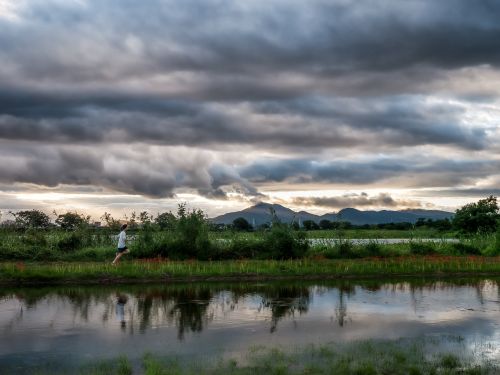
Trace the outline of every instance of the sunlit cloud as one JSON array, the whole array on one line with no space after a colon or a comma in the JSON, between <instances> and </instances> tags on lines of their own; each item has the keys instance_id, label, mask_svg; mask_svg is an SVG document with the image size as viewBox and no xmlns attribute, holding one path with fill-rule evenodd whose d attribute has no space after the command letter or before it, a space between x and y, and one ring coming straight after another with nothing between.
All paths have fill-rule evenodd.
<instances>
[{"instance_id":1,"label":"sunlit cloud","mask_svg":"<svg viewBox=\"0 0 500 375\"><path fill-rule=\"evenodd\" d=\"M272 201L299 208L323 211L346 205L368 209L422 207L454 209L466 202L498 192L500 161L500 93L500 63L498 18L500 6L493 2L455 1L452 14L447 3L428 0L415 2L361 1L241 1L217 0L180 2L172 0L133 1L65 0L0 0L0 210L33 207L88 210L94 215L107 209L121 214L142 207L154 211L174 209L184 199L214 215L261 201Z\"/></svg>"}]
</instances>

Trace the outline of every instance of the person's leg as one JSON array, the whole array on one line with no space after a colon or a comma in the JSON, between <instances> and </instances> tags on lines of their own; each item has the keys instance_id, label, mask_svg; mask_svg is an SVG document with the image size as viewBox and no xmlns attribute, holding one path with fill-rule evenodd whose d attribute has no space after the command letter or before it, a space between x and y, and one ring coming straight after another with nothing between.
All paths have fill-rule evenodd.
<instances>
[{"instance_id":1,"label":"person's leg","mask_svg":"<svg viewBox=\"0 0 500 375\"><path fill-rule=\"evenodd\" d=\"M122 252L118 252L116 256L112 263L112 264L116 264L119 260L123 254Z\"/></svg>"}]
</instances>

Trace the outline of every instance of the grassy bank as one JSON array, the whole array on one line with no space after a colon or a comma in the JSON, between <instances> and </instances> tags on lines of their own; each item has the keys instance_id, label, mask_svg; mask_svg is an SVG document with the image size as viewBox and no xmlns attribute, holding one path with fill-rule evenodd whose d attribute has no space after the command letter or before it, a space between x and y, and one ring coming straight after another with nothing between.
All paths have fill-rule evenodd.
<instances>
[{"instance_id":1,"label":"grassy bank","mask_svg":"<svg viewBox=\"0 0 500 375\"><path fill-rule=\"evenodd\" d=\"M39 369L34 373L41 375L87 374L98 375L132 375L136 374L153 375L214 374L220 375L281 374L303 374L376 375L381 374L408 375L440 374L444 375L467 374L497 374L499 369L495 364L483 358L477 358L461 343L460 338L454 338L453 352L442 350L439 346L441 339L420 339L403 339L392 341L364 341L347 344L336 344L314 345L292 348L278 348L256 347L238 358L190 360L169 356L145 354L137 365L125 357L84 365L78 370Z\"/></svg>"},{"instance_id":2,"label":"grassy bank","mask_svg":"<svg viewBox=\"0 0 500 375\"><path fill-rule=\"evenodd\" d=\"M476 256L458 257L430 256L404 256L406 257L388 258L348 259L334 260L323 259L273 260L209 261L169 261L151 260L123 262L117 266L112 266L108 263L82 262L60 263L0 263L0 282L4 284L85 282L90 283L152 281L224 280L258 280L288 278L323 278L410 276L482 275L500 275L500 257L480 257Z\"/></svg>"},{"instance_id":3,"label":"grassy bank","mask_svg":"<svg viewBox=\"0 0 500 375\"><path fill-rule=\"evenodd\" d=\"M456 244L444 240L424 241L425 237L411 237L404 243L387 244L383 242L383 236L370 239L377 233L361 233L356 237L369 239L362 244L352 241L346 236L337 236L332 230L328 238L326 231L313 240L303 237L306 233L275 229L271 232L255 233L227 233L226 237L222 236L197 242L185 240L180 241L173 232L147 232L130 235L129 245L132 253L126 257L136 259L160 257L179 260L190 258L206 260L268 259L309 258L325 257L329 259L358 258L378 256L393 257L412 255L476 255L493 256L500 255L500 234L478 235L460 239ZM74 232L54 232L0 233L0 261L35 261L39 262L100 261L104 262L113 259L116 245L113 234L93 234ZM400 234L400 238L409 237L409 232Z\"/></svg>"}]
</instances>

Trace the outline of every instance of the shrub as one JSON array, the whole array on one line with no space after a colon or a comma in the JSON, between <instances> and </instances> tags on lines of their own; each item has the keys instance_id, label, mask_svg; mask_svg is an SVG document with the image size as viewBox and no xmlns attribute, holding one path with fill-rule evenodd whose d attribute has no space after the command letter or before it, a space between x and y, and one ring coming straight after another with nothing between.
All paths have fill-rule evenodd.
<instances>
[{"instance_id":1,"label":"shrub","mask_svg":"<svg viewBox=\"0 0 500 375\"><path fill-rule=\"evenodd\" d=\"M420 255L427 255L434 254L435 250L434 246L430 243L418 242L410 242L410 252L411 254Z\"/></svg>"},{"instance_id":2,"label":"shrub","mask_svg":"<svg viewBox=\"0 0 500 375\"><path fill-rule=\"evenodd\" d=\"M342 239L340 239L336 246L338 250L338 253L339 257L344 258L355 258L360 256L360 254L356 253L354 250L354 246L352 242L348 240Z\"/></svg>"},{"instance_id":3,"label":"shrub","mask_svg":"<svg viewBox=\"0 0 500 375\"><path fill-rule=\"evenodd\" d=\"M475 246L459 242L460 243L455 243L451 244L452 253L454 254L463 255L471 254L472 255L477 255L481 254L480 250L476 247Z\"/></svg>"},{"instance_id":4,"label":"shrub","mask_svg":"<svg viewBox=\"0 0 500 375\"><path fill-rule=\"evenodd\" d=\"M376 256L380 256L382 248L380 244L375 241L370 240L365 246L364 244L364 250L369 254L367 255Z\"/></svg>"},{"instance_id":5,"label":"shrub","mask_svg":"<svg viewBox=\"0 0 500 375\"><path fill-rule=\"evenodd\" d=\"M460 361L458 357L452 354L446 354L441 357L440 365L444 368L449 369L454 369L460 366Z\"/></svg>"},{"instance_id":6,"label":"shrub","mask_svg":"<svg viewBox=\"0 0 500 375\"><path fill-rule=\"evenodd\" d=\"M482 254L488 256L496 256L500 255L500 228L495 234L494 240L489 242L491 243L485 248L485 249Z\"/></svg>"},{"instance_id":7,"label":"shrub","mask_svg":"<svg viewBox=\"0 0 500 375\"><path fill-rule=\"evenodd\" d=\"M48 243L45 235L42 231L34 229L29 229L21 236L21 240L22 244L26 245L29 247L35 248L39 248L46 247Z\"/></svg>"},{"instance_id":8,"label":"shrub","mask_svg":"<svg viewBox=\"0 0 500 375\"><path fill-rule=\"evenodd\" d=\"M56 249L63 252L68 252L75 251L81 248L84 242L82 236L81 232L72 231L74 232L65 233L58 236L55 245Z\"/></svg>"},{"instance_id":9,"label":"shrub","mask_svg":"<svg viewBox=\"0 0 500 375\"><path fill-rule=\"evenodd\" d=\"M477 203L470 203L457 210L453 220L453 226L457 229L464 233L472 234L477 233L491 233L496 231L498 227L498 221L500 217L498 211L499 209L496 197L491 196L487 198L479 200Z\"/></svg>"},{"instance_id":10,"label":"shrub","mask_svg":"<svg viewBox=\"0 0 500 375\"><path fill-rule=\"evenodd\" d=\"M224 259L228 259L255 258L259 254L265 253L265 244L263 238L235 238L231 243L229 250L224 255Z\"/></svg>"},{"instance_id":11,"label":"shrub","mask_svg":"<svg viewBox=\"0 0 500 375\"><path fill-rule=\"evenodd\" d=\"M303 231L295 231L291 225L284 223L280 223L276 219L270 230L265 232L264 231L263 252L257 255L258 257L263 258L282 259L299 258L304 256L309 248L309 244L307 240L306 235Z\"/></svg>"},{"instance_id":12,"label":"shrub","mask_svg":"<svg viewBox=\"0 0 500 375\"><path fill-rule=\"evenodd\" d=\"M208 232L209 228L208 221L202 210L196 210L188 211L185 204L179 205L177 216L174 223L174 229L172 233L173 241L169 244L169 248L166 252L169 257L176 259L196 258L202 260L210 259L211 251L211 244L209 240Z\"/></svg>"}]
</instances>

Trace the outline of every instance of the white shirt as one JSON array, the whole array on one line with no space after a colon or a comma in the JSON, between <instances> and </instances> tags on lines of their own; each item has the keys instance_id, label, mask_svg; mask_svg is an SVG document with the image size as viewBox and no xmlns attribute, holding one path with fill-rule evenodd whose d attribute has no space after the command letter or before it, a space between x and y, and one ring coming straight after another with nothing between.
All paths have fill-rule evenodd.
<instances>
[{"instance_id":1,"label":"white shirt","mask_svg":"<svg viewBox=\"0 0 500 375\"><path fill-rule=\"evenodd\" d=\"M118 237L118 248L122 248L126 247L125 240L126 242L126 233L125 231L121 231Z\"/></svg>"}]
</instances>

